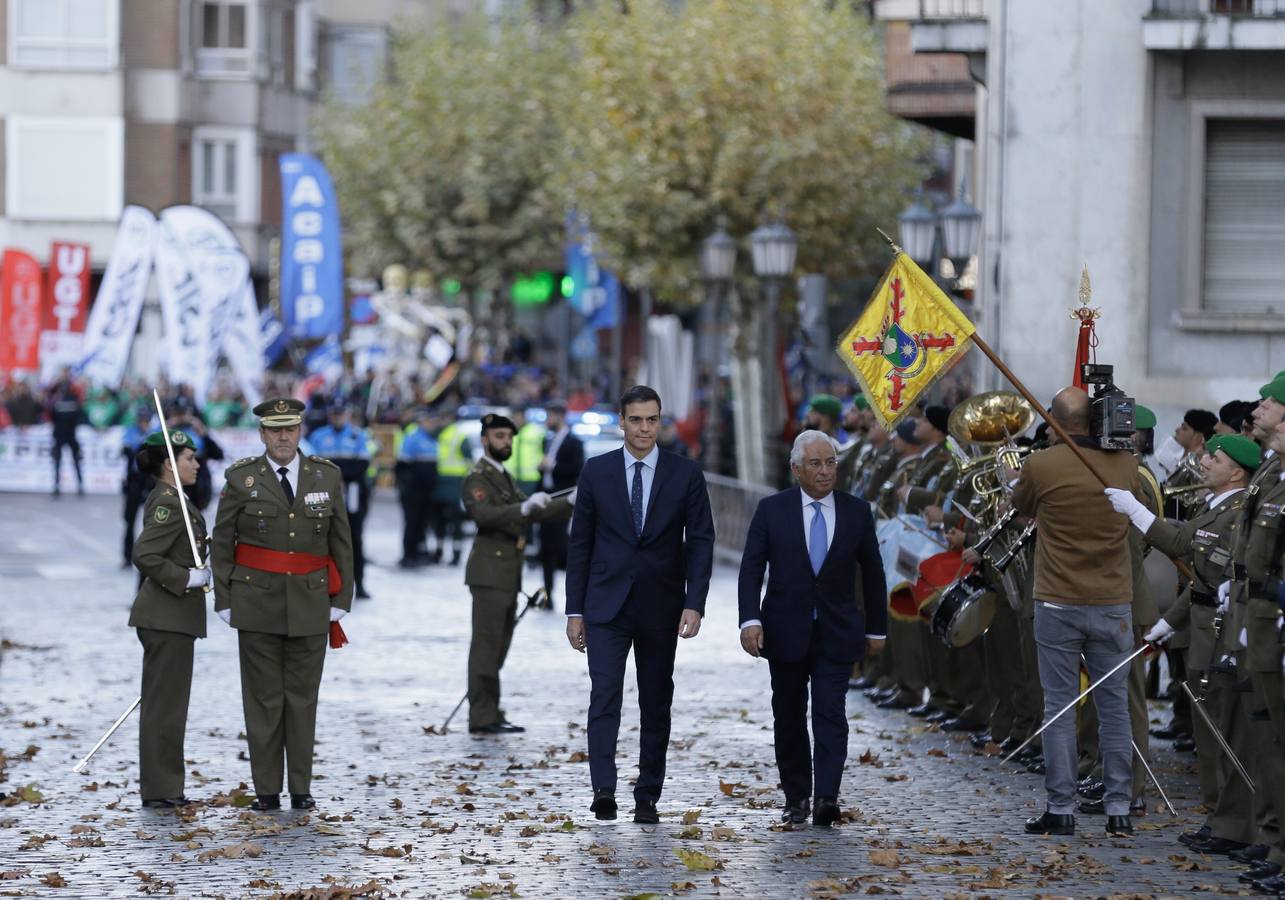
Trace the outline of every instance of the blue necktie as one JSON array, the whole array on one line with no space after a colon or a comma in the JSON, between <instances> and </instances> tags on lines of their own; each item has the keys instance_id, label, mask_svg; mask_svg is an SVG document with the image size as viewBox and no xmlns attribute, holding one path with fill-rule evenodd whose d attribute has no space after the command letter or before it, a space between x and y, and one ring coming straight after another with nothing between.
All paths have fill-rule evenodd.
<instances>
[{"instance_id":1,"label":"blue necktie","mask_svg":"<svg viewBox=\"0 0 1285 900\"><path fill-rule=\"evenodd\" d=\"M814 509L814 517L810 526L808 547L810 559L814 574L818 574L827 554L827 531L820 501L814 501L808 505Z\"/></svg>"},{"instance_id":2,"label":"blue necktie","mask_svg":"<svg viewBox=\"0 0 1285 900\"><path fill-rule=\"evenodd\" d=\"M638 460L634 466L634 473L631 490L631 505L636 535L640 536L643 529L643 517L644 513L642 471L644 463Z\"/></svg>"}]
</instances>

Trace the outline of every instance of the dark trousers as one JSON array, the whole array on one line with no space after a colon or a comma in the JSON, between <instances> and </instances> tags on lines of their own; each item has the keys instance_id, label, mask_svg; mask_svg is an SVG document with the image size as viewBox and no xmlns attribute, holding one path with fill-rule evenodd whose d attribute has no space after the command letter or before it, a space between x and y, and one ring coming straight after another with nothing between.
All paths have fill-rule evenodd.
<instances>
[{"instance_id":1,"label":"dark trousers","mask_svg":"<svg viewBox=\"0 0 1285 900\"><path fill-rule=\"evenodd\" d=\"M354 513L349 516L349 520L353 550L353 561L354 581L355 589L364 590L364 568L365 564L363 535L364 531L364 522L366 515L366 508L364 502L359 512Z\"/></svg>"},{"instance_id":2,"label":"dark trousers","mask_svg":"<svg viewBox=\"0 0 1285 900\"><path fill-rule=\"evenodd\" d=\"M191 635L141 628L137 632L144 653L143 658L139 734L140 795L143 800L169 799L184 796L184 743L193 667L195 638Z\"/></svg>"},{"instance_id":3,"label":"dark trousers","mask_svg":"<svg viewBox=\"0 0 1285 900\"><path fill-rule=\"evenodd\" d=\"M63 447L70 449L78 485L83 489L83 477L81 467L81 449L77 439L73 438L66 440L55 439L52 448L52 453L54 469L54 493L60 493L60 477Z\"/></svg>"},{"instance_id":4,"label":"dark trousers","mask_svg":"<svg viewBox=\"0 0 1285 900\"><path fill-rule=\"evenodd\" d=\"M402 488L399 495L403 514L402 555L403 560L413 560L418 558L424 553L428 528L430 521L430 510L431 484L426 488L412 482Z\"/></svg>"},{"instance_id":5,"label":"dark trousers","mask_svg":"<svg viewBox=\"0 0 1285 900\"><path fill-rule=\"evenodd\" d=\"M621 716L626 662L631 646L634 650L640 714L639 776L634 789L635 800L656 802L660 796L664 780L671 721L671 708L674 688L672 675L677 642L678 614L670 622L643 615L647 600L634 590L614 620L604 624L586 624L586 640L591 692L588 714L588 748L593 789L615 790L617 785L616 752Z\"/></svg>"},{"instance_id":6,"label":"dark trousers","mask_svg":"<svg viewBox=\"0 0 1285 900\"><path fill-rule=\"evenodd\" d=\"M463 541L463 527L464 515L458 500L448 502L434 501L431 508L432 528L436 538L436 553L440 556L444 549L446 538L449 531L454 549L459 550Z\"/></svg>"},{"instance_id":7,"label":"dark trousers","mask_svg":"<svg viewBox=\"0 0 1285 900\"><path fill-rule=\"evenodd\" d=\"M506 659L513 635L517 611L516 595L510 591L489 588L475 587L470 589L472 594L472 633L468 661L469 728L474 729L488 726L504 719L500 704L501 692L500 671Z\"/></svg>"},{"instance_id":8,"label":"dark trousers","mask_svg":"<svg viewBox=\"0 0 1285 900\"><path fill-rule=\"evenodd\" d=\"M539 555L543 571L543 582L547 593L552 597L555 572L566 569L568 542L568 525L566 521L540 522L539 529Z\"/></svg>"},{"instance_id":9,"label":"dark trousers","mask_svg":"<svg viewBox=\"0 0 1285 900\"><path fill-rule=\"evenodd\" d=\"M283 778L283 752L288 758L288 786L291 794L310 794L315 734L317 700L327 646L327 634L294 637L242 630L238 632L243 703L253 782L256 794L275 795L281 793Z\"/></svg>"},{"instance_id":10,"label":"dark trousers","mask_svg":"<svg viewBox=\"0 0 1285 900\"><path fill-rule=\"evenodd\" d=\"M847 754L848 732L846 716L847 679L852 665L822 658L816 651L816 636L807 659L789 662L769 660L776 759L782 787L788 803L797 803L811 798L815 772L815 797L837 798ZM812 739L810 743L807 725L809 685L811 689Z\"/></svg>"}]
</instances>

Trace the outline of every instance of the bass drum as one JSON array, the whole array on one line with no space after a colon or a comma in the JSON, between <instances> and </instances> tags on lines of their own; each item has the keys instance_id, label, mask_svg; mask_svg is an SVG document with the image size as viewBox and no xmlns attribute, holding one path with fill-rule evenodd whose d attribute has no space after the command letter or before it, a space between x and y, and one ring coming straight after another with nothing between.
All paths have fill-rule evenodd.
<instances>
[{"instance_id":1,"label":"bass drum","mask_svg":"<svg viewBox=\"0 0 1285 900\"><path fill-rule=\"evenodd\" d=\"M934 635L949 647L959 648L968 645L985 634L994 618L997 600L995 592L982 576L974 573L954 583L943 593L932 614L931 629Z\"/></svg>"}]
</instances>

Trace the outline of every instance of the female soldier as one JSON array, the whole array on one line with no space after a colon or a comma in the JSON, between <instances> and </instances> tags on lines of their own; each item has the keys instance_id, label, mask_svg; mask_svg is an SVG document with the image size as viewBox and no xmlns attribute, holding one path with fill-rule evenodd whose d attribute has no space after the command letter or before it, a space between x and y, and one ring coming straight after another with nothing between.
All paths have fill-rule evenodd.
<instances>
[{"instance_id":1,"label":"female soldier","mask_svg":"<svg viewBox=\"0 0 1285 900\"><path fill-rule=\"evenodd\" d=\"M132 608L129 625L136 628L144 650L140 718L140 792L144 808L174 808L191 802L184 795L184 739L192 676L194 639L206 637L203 587L212 583L210 570L193 557L177 492L196 481L199 465L191 437L178 429L171 434L177 468L176 474L168 458L163 432L149 434L136 456L138 468L158 479L145 504L142 531L134 545L133 562L144 578ZM203 555L208 541L202 513L188 505L198 549Z\"/></svg>"}]
</instances>

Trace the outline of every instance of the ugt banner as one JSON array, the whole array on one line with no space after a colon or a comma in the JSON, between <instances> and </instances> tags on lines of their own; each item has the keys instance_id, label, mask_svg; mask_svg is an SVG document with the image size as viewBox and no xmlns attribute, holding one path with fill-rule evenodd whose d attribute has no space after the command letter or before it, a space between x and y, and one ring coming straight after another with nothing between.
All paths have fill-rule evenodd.
<instances>
[{"instance_id":1,"label":"ugt banner","mask_svg":"<svg viewBox=\"0 0 1285 900\"><path fill-rule=\"evenodd\" d=\"M333 187L324 165L309 154L283 154L280 158L283 203L282 256L280 270L280 306L288 337L297 340L317 339L340 334L343 327L343 291L340 218Z\"/></svg>"},{"instance_id":2,"label":"ugt banner","mask_svg":"<svg viewBox=\"0 0 1285 900\"><path fill-rule=\"evenodd\" d=\"M54 242L51 248L40 345L41 380L46 382L54 380L65 366L75 367L81 360L87 315L90 272L90 245Z\"/></svg>"},{"instance_id":3,"label":"ugt banner","mask_svg":"<svg viewBox=\"0 0 1285 900\"><path fill-rule=\"evenodd\" d=\"M26 252L6 248L0 266L0 371L37 370L39 363L39 341L41 322L42 273L38 262Z\"/></svg>"}]
</instances>

